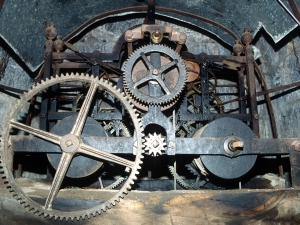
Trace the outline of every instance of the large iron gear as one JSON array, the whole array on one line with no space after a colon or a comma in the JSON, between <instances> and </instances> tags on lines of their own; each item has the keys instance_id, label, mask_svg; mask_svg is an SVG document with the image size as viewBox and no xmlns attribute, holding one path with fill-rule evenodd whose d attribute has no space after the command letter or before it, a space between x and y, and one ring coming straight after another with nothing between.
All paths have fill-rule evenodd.
<instances>
[{"instance_id":1,"label":"large iron gear","mask_svg":"<svg viewBox=\"0 0 300 225\"><path fill-rule=\"evenodd\" d=\"M124 72L124 88L135 98L143 103L152 104L160 104L158 105L169 103L175 100L179 95L183 89L185 84L187 74L184 62L176 52L168 47L161 45L148 45L135 50L126 62L123 68ZM149 85L150 83L159 85L161 89L161 96L150 96ZM160 59L158 59L160 66L153 66L151 61L152 53L160 53Z\"/></svg>"},{"instance_id":2,"label":"large iron gear","mask_svg":"<svg viewBox=\"0 0 300 225\"><path fill-rule=\"evenodd\" d=\"M124 97L124 93L122 93L108 82L88 75L70 74L55 77L37 84L30 90L21 97L11 111L5 118L2 128L1 153L1 170L5 184L16 200L20 202L26 208L32 212L45 217L63 220L69 220L89 218L109 209L128 193L131 185L139 172L143 152L142 147L143 133L143 129L137 115L130 102ZM72 159L76 154L81 154L88 155L103 160L120 164L127 168L131 171L128 178L118 192L114 193L106 199L102 201L97 201L89 208L75 209L71 208L56 209L57 205L54 201L59 191L63 180ZM82 142L80 136L83 127L91 104L95 93L102 90L106 90L113 94L124 106L131 118L137 136L135 145L136 149L136 153L135 160L128 160L123 158L92 147ZM77 119L70 134L68 134L62 137L27 125L18 120L19 112L31 98L52 85L70 81L88 82L90 85L89 90L79 112ZM24 191L16 180L13 175L13 153L10 148L11 129L21 131L61 146L62 150L62 157L46 199L41 196L41 202L36 201L29 193ZM73 145L68 145L69 140L65 138L73 139ZM77 147L75 150L69 148Z\"/></svg>"}]
</instances>

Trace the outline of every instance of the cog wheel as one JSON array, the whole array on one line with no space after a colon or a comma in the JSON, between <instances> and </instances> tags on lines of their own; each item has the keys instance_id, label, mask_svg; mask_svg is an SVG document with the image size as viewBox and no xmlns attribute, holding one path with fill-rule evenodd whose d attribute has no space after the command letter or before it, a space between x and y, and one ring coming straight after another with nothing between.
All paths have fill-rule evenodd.
<instances>
[{"instance_id":1,"label":"cog wheel","mask_svg":"<svg viewBox=\"0 0 300 225\"><path fill-rule=\"evenodd\" d=\"M209 182L208 178L201 179L203 178L193 166L193 164L188 164L184 166L187 167L187 170L196 177L194 181L190 183L188 183L180 176L178 174L175 170L173 166L169 165L168 168L172 176L175 177L177 183L183 188L187 190L196 190L201 189L203 188L205 184Z\"/></svg>"},{"instance_id":2,"label":"cog wheel","mask_svg":"<svg viewBox=\"0 0 300 225\"><path fill-rule=\"evenodd\" d=\"M111 121L108 123L103 122L104 128L106 131L112 135L112 134L116 134L116 136L127 137L131 137L131 136L130 132L126 126L122 121L117 120L115 121Z\"/></svg>"},{"instance_id":3,"label":"cog wheel","mask_svg":"<svg viewBox=\"0 0 300 225\"><path fill-rule=\"evenodd\" d=\"M129 97L130 101L134 104L135 107L141 110L146 112L147 111L149 110L149 105L146 103L141 102L137 100L129 94L129 92L127 88L124 88L124 90L125 94ZM161 106L161 111L165 111L165 110L169 109L175 105L178 99L176 99L170 103L162 105Z\"/></svg>"},{"instance_id":4,"label":"cog wheel","mask_svg":"<svg viewBox=\"0 0 300 225\"><path fill-rule=\"evenodd\" d=\"M4 123L2 127L1 153L1 171L3 175L4 182L9 190L17 200L26 208L32 212L45 217L63 220L77 220L89 218L109 209L122 199L128 192L135 179L141 164L142 154L143 129L137 114L128 100L124 97L124 93L122 93L108 82L88 75L70 74L50 78L35 85L32 89L25 93L4 119ZM123 105L130 117L136 133L136 154L134 158L128 159L109 153L102 149L97 149L84 143L81 139L81 133L84 125L95 94L104 90L106 90L113 94ZM53 85L64 82L71 82L74 81L85 82L89 83L89 89L78 115L71 132L63 136L57 135L22 123L22 113L28 101L45 89ZM23 188L19 180L13 177L13 170L14 153L11 147L12 141L14 134L20 130L18 138L35 137L61 147L61 158L51 185L47 187L43 188L43 194L35 196L29 191ZM101 199L90 201L82 196L83 200L78 200L72 197L71 191L66 196L66 192L62 187L62 183L72 159L78 155L86 155L98 160L112 162L123 166L130 171L128 178L118 192L114 192L108 195L99 194ZM44 153L48 153L46 148L41 149L34 149L26 154ZM65 206L62 209L61 204ZM71 204L64 204L67 202Z\"/></svg>"},{"instance_id":5,"label":"cog wheel","mask_svg":"<svg viewBox=\"0 0 300 225\"><path fill-rule=\"evenodd\" d=\"M126 126L122 121L117 120L115 121L110 121L110 122L106 124L103 120L104 128L108 133L112 134L116 134L116 136L127 137L131 137L131 136L130 132ZM106 189L114 189L121 185L128 177L129 176L125 176L119 175L119 176L113 183L106 187L103 187L101 177L99 177L99 179L100 187ZM126 173L126 168L125 171Z\"/></svg>"},{"instance_id":6,"label":"cog wheel","mask_svg":"<svg viewBox=\"0 0 300 225\"><path fill-rule=\"evenodd\" d=\"M166 144L165 139L160 135L162 134L157 135L155 131L154 134L149 134L148 137L145 137L145 141L144 146L145 144L145 150L149 152L149 155L157 156L162 154L162 151L165 151Z\"/></svg>"},{"instance_id":7,"label":"cog wheel","mask_svg":"<svg viewBox=\"0 0 300 225\"><path fill-rule=\"evenodd\" d=\"M187 78L186 74L187 74L184 62L178 54L174 50L162 45L148 45L135 50L123 66L124 74L124 88L135 98L143 103L161 105L175 101L183 89ZM161 89L161 93L150 94L150 85L158 85Z\"/></svg>"}]
</instances>

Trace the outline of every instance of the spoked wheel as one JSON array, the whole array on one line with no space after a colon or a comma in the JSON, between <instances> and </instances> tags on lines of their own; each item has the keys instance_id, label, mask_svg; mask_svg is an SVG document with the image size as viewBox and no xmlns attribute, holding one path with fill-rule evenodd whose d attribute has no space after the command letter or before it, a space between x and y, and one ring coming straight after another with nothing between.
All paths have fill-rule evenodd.
<instances>
[{"instance_id":1,"label":"spoked wheel","mask_svg":"<svg viewBox=\"0 0 300 225\"><path fill-rule=\"evenodd\" d=\"M3 168L5 183L17 200L31 211L40 215L51 218L71 220L83 218L98 214L110 208L118 202L129 190L140 168L142 153L142 146L143 130L137 115L130 102L126 99L122 93L106 81L86 75L73 74L67 75L43 81L23 95L16 105L6 117L3 132L1 150L1 165ZM130 116L136 135L136 140L133 148L136 147L136 155L128 159L122 156L118 156L107 152L103 149L98 149L86 143L83 136L86 123L90 123L91 119L88 116L95 94L106 91L113 95L119 101ZM85 83L88 90L83 103L68 132L61 135L59 133L45 131L25 124L22 120L22 113L27 106L27 102L34 96L39 96L40 92L45 92L50 86L65 82L76 82L74 81ZM38 138L53 146L58 147L61 154L56 169L55 175L50 185L44 186L39 194L30 192L20 184L20 180L16 179L13 174L14 156L23 151L18 148L18 152L14 152L11 144L14 138L23 139ZM86 189L81 189L80 195L74 198L73 191L68 191L62 188L62 184L70 169L79 157L84 157L92 161L98 166L97 161L102 162L110 162L124 167L129 173L128 178L123 184L119 191L104 194L101 189L96 189L96 194L97 198L91 199L86 193ZM24 149L25 154L45 154L50 155L57 152L54 148L36 145L30 151Z\"/></svg>"}]
</instances>

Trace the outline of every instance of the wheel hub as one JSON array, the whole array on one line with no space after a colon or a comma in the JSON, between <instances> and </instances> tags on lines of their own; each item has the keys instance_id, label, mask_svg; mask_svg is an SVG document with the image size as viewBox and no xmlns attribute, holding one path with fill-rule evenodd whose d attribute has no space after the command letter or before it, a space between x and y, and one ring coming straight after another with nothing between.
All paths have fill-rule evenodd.
<instances>
[{"instance_id":1,"label":"wheel hub","mask_svg":"<svg viewBox=\"0 0 300 225\"><path fill-rule=\"evenodd\" d=\"M79 138L72 134L68 134L64 136L63 136L60 143L60 146L63 152L70 153L74 153L79 148L80 142Z\"/></svg>"}]
</instances>

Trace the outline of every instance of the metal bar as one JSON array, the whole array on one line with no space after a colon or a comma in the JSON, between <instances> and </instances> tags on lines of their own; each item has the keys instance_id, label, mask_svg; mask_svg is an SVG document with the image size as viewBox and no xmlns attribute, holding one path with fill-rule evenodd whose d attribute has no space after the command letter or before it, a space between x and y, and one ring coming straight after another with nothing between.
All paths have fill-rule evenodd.
<instances>
[{"instance_id":1,"label":"metal bar","mask_svg":"<svg viewBox=\"0 0 300 225\"><path fill-rule=\"evenodd\" d=\"M209 89L208 74L208 70L206 66L201 66L200 74L201 78L201 89L202 93L201 98L202 102L201 106L202 110L203 120L208 120L208 119L210 115L210 111L209 96Z\"/></svg>"},{"instance_id":2,"label":"metal bar","mask_svg":"<svg viewBox=\"0 0 300 225\"><path fill-rule=\"evenodd\" d=\"M245 92L244 77L244 68L243 68L238 71L238 90L239 98L241 98L245 96ZM239 113L242 114L246 114L246 104L245 100L241 100L243 101L239 101Z\"/></svg>"},{"instance_id":3,"label":"metal bar","mask_svg":"<svg viewBox=\"0 0 300 225\"><path fill-rule=\"evenodd\" d=\"M145 23L148 24L155 24L155 0L148 0L147 15Z\"/></svg>"},{"instance_id":4,"label":"metal bar","mask_svg":"<svg viewBox=\"0 0 300 225\"><path fill-rule=\"evenodd\" d=\"M300 152L295 151L294 148L295 143L300 143L300 138L282 139L270 139L248 138L238 138L244 142L244 147L238 155L268 155L295 154L300 155ZM224 142L229 137L213 138L202 137L200 138L176 138L176 154L217 155L229 156L224 149ZM97 149L101 149L108 153L121 154L133 154L134 138L132 137L117 137L81 136L83 143ZM53 149L44 147L47 141L31 136L16 136L12 135L10 137L12 144L12 150L15 152L27 152L38 153L42 152L51 153L59 153L61 152L58 147Z\"/></svg>"},{"instance_id":5,"label":"metal bar","mask_svg":"<svg viewBox=\"0 0 300 225\"><path fill-rule=\"evenodd\" d=\"M126 12L132 12L145 11L147 10L147 6L135 6L133 7L129 7L121 9L111 11L103 13L97 16L96 16L89 20L84 23L65 37L64 36L63 41L65 41L69 40L75 36L81 31L90 25L99 20L108 16L109 16ZM217 27L223 30L231 36L235 40L240 40L238 36L228 28L224 26L221 24L209 19L202 17L201 16L186 12L175 9L168 8L164 7L157 6L154 8L158 11L166 12L171 13L175 13L184 16L186 16L200 20Z\"/></svg>"},{"instance_id":6,"label":"metal bar","mask_svg":"<svg viewBox=\"0 0 300 225\"><path fill-rule=\"evenodd\" d=\"M53 65L53 68L70 68L74 69L76 68L80 69L81 68L85 69L89 69L91 66L86 63L72 62L63 62L65 63L56 64L58 65Z\"/></svg>"},{"instance_id":7,"label":"metal bar","mask_svg":"<svg viewBox=\"0 0 300 225\"><path fill-rule=\"evenodd\" d=\"M288 0L289 3L292 9L294 15L298 21L299 26L300 24L299 25L300 18L300 14L299 9L295 0Z\"/></svg>"},{"instance_id":8,"label":"metal bar","mask_svg":"<svg viewBox=\"0 0 300 225\"><path fill-rule=\"evenodd\" d=\"M258 117L259 117L258 113L257 104L256 89L255 80L254 67L254 63L253 50L251 45L247 45L245 48L245 53L247 62L246 67L247 77L248 93L249 107L251 116L251 120L250 123L253 131L256 136L259 137L259 124Z\"/></svg>"},{"instance_id":9,"label":"metal bar","mask_svg":"<svg viewBox=\"0 0 300 225\"><path fill-rule=\"evenodd\" d=\"M277 127L273 108L269 93L268 93L264 95L267 105L267 107L269 114L271 126L273 138L278 138ZM268 87L263 75L259 67L256 62L255 60L254 62L254 66L257 73L262 83L264 90L268 90ZM278 162L279 175L283 178L284 174L283 173L283 168L281 158L281 156L277 156Z\"/></svg>"},{"instance_id":10,"label":"metal bar","mask_svg":"<svg viewBox=\"0 0 300 225\"><path fill-rule=\"evenodd\" d=\"M120 120L122 119L122 115L120 111L116 111L114 112L99 112L96 114L94 114L92 118L96 119L97 120ZM79 113L73 112L49 112L48 115L48 119L49 121L60 120L65 118L69 116L72 116L77 114Z\"/></svg>"},{"instance_id":11,"label":"metal bar","mask_svg":"<svg viewBox=\"0 0 300 225\"><path fill-rule=\"evenodd\" d=\"M46 47L45 54L44 59L45 57L44 69L43 78L44 80L50 77L52 73L52 58L53 48L54 42L51 40L47 40L45 45ZM48 128L48 121L47 117L48 113L49 101L48 97L45 96L45 93L43 93L42 101L41 106L40 115L40 129L43 130L47 130Z\"/></svg>"},{"instance_id":12,"label":"metal bar","mask_svg":"<svg viewBox=\"0 0 300 225\"><path fill-rule=\"evenodd\" d=\"M278 0L278 1L282 6L288 13L297 23L299 26L300 24L299 20L290 12L290 11L284 4L281 0Z\"/></svg>"},{"instance_id":13,"label":"metal bar","mask_svg":"<svg viewBox=\"0 0 300 225\"><path fill-rule=\"evenodd\" d=\"M205 59L210 62L222 62L225 60L229 60L234 61L245 64L246 62L246 57L244 56L233 56L215 55L206 55ZM183 59L187 59L187 60L191 59L195 59L196 61L201 62L203 61L201 54L195 54L195 55L189 52L183 52L182 55Z\"/></svg>"},{"instance_id":14,"label":"metal bar","mask_svg":"<svg viewBox=\"0 0 300 225\"><path fill-rule=\"evenodd\" d=\"M23 93L27 91L28 90L25 90L14 88L0 84L0 89L2 89L13 92L19 93Z\"/></svg>"},{"instance_id":15,"label":"metal bar","mask_svg":"<svg viewBox=\"0 0 300 225\"><path fill-rule=\"evenodd\" d=\"M267 89L263 91L257 92L257 96L265 95L268 94L279 91L289 88L296 87L300 86L300 82L296 82L291 84L280 86L281 87L270 88L272 89Z\"/></svg>"}]
</instances>

